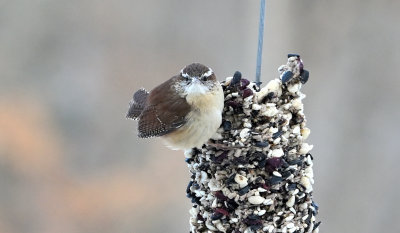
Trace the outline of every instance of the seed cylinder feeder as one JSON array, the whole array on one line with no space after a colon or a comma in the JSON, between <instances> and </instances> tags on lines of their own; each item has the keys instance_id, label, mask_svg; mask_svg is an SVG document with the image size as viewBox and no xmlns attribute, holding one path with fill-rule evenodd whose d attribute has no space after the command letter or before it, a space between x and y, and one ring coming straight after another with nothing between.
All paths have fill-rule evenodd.
<instances>
[{"instance_id":1,"label":"seed cylinder feeder","mask_svg":"<svg viewBox=\"0 0 400 233\"><path fill-rule=\"evenodd\" d=\"M191 175L191 179L187 188L187 195L193 203L190 212L190 233L220 232L233 233L281 232L298 233L308 232L317 233L320 222L316 221L318 206L313 202L312 195L314 179L313 174L313 158L309 151L314 147L306 142L311 130L306 127L306 119L304 114L302 101L305 97L300 88L307 82L309 72L303 69L303 64L299 55L289 53L287 64L279 67L280 77L269 81L266 86L261 88L255 83L241 78L240 72L222 82L224 92L225 104L223 112L223 121L218 131L209 144L185 152L186 159Z\"/></svg>"}]
</instances>

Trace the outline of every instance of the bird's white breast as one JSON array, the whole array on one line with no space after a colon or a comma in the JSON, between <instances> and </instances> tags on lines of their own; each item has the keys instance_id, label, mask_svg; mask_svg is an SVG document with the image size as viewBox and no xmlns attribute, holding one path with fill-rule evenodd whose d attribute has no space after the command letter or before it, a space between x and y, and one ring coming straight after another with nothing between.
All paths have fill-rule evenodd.
<instances>
[{"instance_id":1,"label":"bird's white breast","mask_svg":"<svg viewBox=\"0 0 400 233\"><path fill-rule=\"evenodd\" d=\"M222 121L222 112L224 104L224 99L222 87L219 84L214 86L212 90L203 90L201 86L196 87L192 87L191 91L187 93L186 98L187 102L191 105L192 109L186 118L187 122L182 127L165 137L168 146L169 146L173 149L189 149L195 147L200 147L210 139L216 132Z\"/></svg>"}]
</instances>

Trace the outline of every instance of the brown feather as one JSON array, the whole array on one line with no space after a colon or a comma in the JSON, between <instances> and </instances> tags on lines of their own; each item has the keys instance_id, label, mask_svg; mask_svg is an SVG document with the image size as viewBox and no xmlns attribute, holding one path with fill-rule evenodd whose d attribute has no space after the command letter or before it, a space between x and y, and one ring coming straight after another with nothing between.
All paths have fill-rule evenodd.
<instances>
[{"instance_id":1,"label":"brown feather","mask_svg":"<svg viewBox=\"0 0 400 233\"><path fill-rule=\"evenodd\" d=\"M139 118L139 137L145 138L149 137L162 136L174 131L184 125L186 119L185 118L191 108L184 98L180 97L174 88L174 83L179 80L179 76L174 76L151 91L148 97L144 108Z\"/></svg>"},{"instance_id":2,"label":"brown feather","mask_svg":"<svg viewBox=\"0 0 400 233\"><path fill-rule=\"evenodd\" d=\"M145 107L146 102L148 95L149 97L149 92L148 92L144 89L140 89L134 93L133 97L129 104L129 108L126 117L129 118L136 120L138 119Z\"/></svg>"}]
</instances>

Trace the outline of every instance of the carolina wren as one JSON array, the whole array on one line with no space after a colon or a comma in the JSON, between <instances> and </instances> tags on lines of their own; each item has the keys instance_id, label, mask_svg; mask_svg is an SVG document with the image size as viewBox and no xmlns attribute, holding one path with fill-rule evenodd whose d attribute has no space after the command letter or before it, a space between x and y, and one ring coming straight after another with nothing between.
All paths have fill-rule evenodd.
<instances>
[{"instance_id":1,"label":"carolina wren","mask_svg":"<svg viewBox=\"0 0 400 233\"><path fill-rule=\"evenodd\" d=\"M183 68L178 75L172 77L149 92L144 89L141 89L134 93L133 98L130 102L127 117L135 120L139 120L138 129L138 136L142 138L156 137L160 136L165 139L167 145L173 149L180 149L184 150L196 147L200 147L205 143L215 134L221 123L222 119L222 112L224 104L224 96L222 88L211 68L199 63L193 63Z\"/></svg>"}]
</instances>

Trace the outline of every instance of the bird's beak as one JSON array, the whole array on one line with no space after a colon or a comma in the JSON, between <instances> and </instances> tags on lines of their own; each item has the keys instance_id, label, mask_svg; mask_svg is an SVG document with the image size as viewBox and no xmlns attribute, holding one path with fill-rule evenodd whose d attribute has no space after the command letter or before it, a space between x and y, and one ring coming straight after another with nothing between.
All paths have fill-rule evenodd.
<instances>
[{"instance_id":1,"label":"bird's beak","mask_svg":"<svg viewBox=\"0 0 400 233\"><path fill-rule=\"evenodd\" d=\"M198 77L192 77L191 82L193 84L198 84L196 83L200 84L201 83Z\"/></svg>"}]
</instances>

